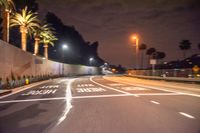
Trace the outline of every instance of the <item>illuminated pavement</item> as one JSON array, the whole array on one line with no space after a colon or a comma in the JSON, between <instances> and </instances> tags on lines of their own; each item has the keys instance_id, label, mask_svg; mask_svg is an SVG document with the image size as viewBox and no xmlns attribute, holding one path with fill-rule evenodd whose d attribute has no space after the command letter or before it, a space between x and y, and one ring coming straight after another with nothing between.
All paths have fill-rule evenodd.
<instances>
[{"instance_id":1,"label":"illuminated pavement","mask_svg":"<svg viewBox=\"0 0 200 133\"><path fill-rule=\"evenodd\" d=\"M39 85L13 95L0 99L0 133L79 133L156 133L200 133L200 95L196 94L185 94L169 89L165 87L144 86L142 82L137 84L129 78L128 80L124 77L114 77L104 78L100 77L91 77L69 78L53 80L47 83Z\"/></svg>"}]
</instances>

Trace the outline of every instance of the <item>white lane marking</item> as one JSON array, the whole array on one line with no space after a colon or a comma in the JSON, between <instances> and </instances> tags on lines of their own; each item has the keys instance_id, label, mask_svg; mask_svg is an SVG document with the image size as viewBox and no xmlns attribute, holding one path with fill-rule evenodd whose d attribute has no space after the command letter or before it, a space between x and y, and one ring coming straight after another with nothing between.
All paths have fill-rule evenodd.
<instances>
[{"instance_id":1,"label":"white lane marking","mask_svg":"<svg viewBox=\"0 0 200 133\"><path fill-rule=\"evenodd\" d=\"M124 84L116 83L111 83L113 84L109 84L109 86L124 86Z\"/></svg>"},{"instance_id":2,"label":"white lane marking","mask_svg":"<svg viewBox=\"0 0 200 133\"><path fill-rule=\"evenodd\" d=\"M4 98L18 93L31 88L45 83L49 82L49 80L45 81L43 81L29 86L27 87L19 87L22 88L9 94L4 96L1 96L0 99L3 99Z\"/></svg>"},{"instance_id":3,"label":"white lane marking","mask_svg":"<svg viewBox=\"0 0 200 133\"><path fill-rule=\"evenodd\" d=\"M115 97L120 96L118 97L123 96L133 96L137 97L142 96L154 96L159 95L157 96L163 95L161 96L170 95L178 95L180 94L172 93L154 93L150 94L124 94L108 95L98 95L82 96L76 96L71 98L74 99L82 98L86 97L85 98L89 97L91 98L100 97L104 98L102 97ZM41 101L56 100L66 100L66 97L57 97L53 98L47 98L35 99L19 100L2 101L0 101L0 104L9 103L14 103L29 102Z\"/></svg>"},{"instance_id":4,"label":"white lane marking","mask_svg":"<svg viewBox=\"0 0 200 133\"><path fill-rule=\"evenodd\" d=\"M180 114L191 119L197 119L193 116L183 112L179 112L179 114Z\"/></svg>"},{"instance_id":5,"label":"white lane marking","mask_svg":"<svg viewBox=\"0 0 200 133\"><path fill-rule=\"evenodd\" d=\"M182 94L174 93L137 93L134 95L145 96L162 96L175 95L180 95Z\"/></svg>"},{"instance_id":6,"label":"white lane marking","mask_svg":"<svg viewBox=\"0 0 200 133\"><path fill-rule=\"evenodd\" d=\"M42 101L55 100L64 100L67 98L63 97L57 97L53 98L47 98L33 99L20 100L16 100L4 101L0 101L0 104L5 103L15 103L28 102Z\"/></svg>"},{"instance_id":7,"label":"white lane marking","mask_svg":"<svg viewBox=\"0 0 200 133\"><path fill-rule=\"evenodd\" d=\"M55 94L57 90L58 89L49 90L45 90L41 89L43 90L30 90L30 91L26 93L22 93L21 95L23 96L36 95L44 95Z\"/></svg>"},{"instance_id":8,"label":"white lane marking","mask_svg":"<svg viewBox=\"0 0 200 133\"><path fill-rule=\"evenodd\" d=\"M66 88L66 93L65 97L66 101L66 106L64 112L63 110L63 114L58 121L56 125L58 125L66 119L67 115L72 107L71 101L72 99L71 86L72 82L76 79L71 79L73 80L69 80Z\"/></svg>"},{"instance_id":9,"label":"white lane marking","mask_svg":"<svg viewBox=\"0 0 200 133\"><path fill-rule=\"evenodd\" d=\"M78 93L91 92L105 92L106 90L100 87L96 88L76 88L76 90Z\"/></svg>"},{"instance_id":10,"label":"white lane marking","mask_svg":"<svg viewBox=\"0 0 200 133\"><path fill-rule=\"evenodd\" d=\"M108 89L114 90L121 93L130 95L132 93L130 93L123 91L110 87L106 86L96 82L92 79L94 77L90 77L90 81L98 85Z\"/></svg>"},{"instance_id":11,"label":"white lane marking","mask_svg":"<svg viewBox=\"0 0 200 133\"><path fill-rule=\"evenodd\" d=\"M95 85L91 84L78 84L77 87L93 87Z\"/></svg>"},{"instance_id":12,"label":"white lane marking","mask_svg":"<svg viewBox=\"0 0 200 133\"><path fill-rule=\"evenodd\" d=\"M178 91L174 91L165 89L163 89L156 87L152 87L138 84L139 83L135 84L129 83L122 81L115 81L107 79L104 78L105 76L102 77L106 80L112 81L113 82L126 84L135 86L138 85L137 86L151 89L159 90L163 91L176 93L181 95L185 95L197 97L200 97L200 95L196 94L187 93Z\"/></svg>"},{"instance_id":13,"label":"white lane marking","mask_svg":"<svg viewBox=\"0 0 200 133\"><path fill-rule=\"evenodd\" d=\"M91 98L102 98L115 97L121 97L130 96L134 96L131 94L115 94L111 95L93 95L89 96L91 95L87 96L77 96L71 97L74 99L78 99Z\"/></svg>"},{"instance_id":14,"label":"white lane marking","mask_svg":"<svg viewBox=\"0 0 200 133\"><path fill-rule=\"evenodd\" d=\"M160 103L155 101L151 101L151 103L157 104L161 104Z\"/></svg>"},{"instance_id":15,"label":"white lane marking","mask_svg":"<svg viewBox=\"0 0 200 133\"><path fill-rule=\"evenodd\" d=\"M46 86L38 87L42 89L53 88L59 88L59 85L44 85Z\"/></svg>"},{"instance_id":16,"label":"white lane marking","mask_svg":"<svg viewBox=\"0 0 200 133\"><path fill-rule=\"evenodd\" d=\"M122 87L121 89L129 91L130 90L151 90L149 89L148 89L140 87Z\"/></svg>"}]
</instances>

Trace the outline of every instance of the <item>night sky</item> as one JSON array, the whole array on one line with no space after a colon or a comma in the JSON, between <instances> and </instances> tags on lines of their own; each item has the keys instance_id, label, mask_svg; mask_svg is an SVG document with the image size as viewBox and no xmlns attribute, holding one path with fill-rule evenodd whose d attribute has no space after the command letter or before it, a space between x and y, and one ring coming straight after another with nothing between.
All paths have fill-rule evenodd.
<instances>
[{"instance_id":1,"label":"night sky","mask_svg":"<svg viewBox=\"0 0 200 133\"><path fill-rule=\"evenodd\" d=\"M59 17L60 17L64 24L69 25L74 25L79 32L80 32L86 41L99 41L100 45L98 51L100 57L113 64L121 64L127 67L131 67L134 66L134 48L129 39L132 33L138 33L140 37L140 43L146 43L148 48L150 47L155 47L159 51L165 52L167 56L165 60L166 61L182 59L182 53L178 46L182 39L189 39L192 43L192 49L187 52L187 56L200 52L197 48L197 43L200 43L200 0L54 0L56 1L48 0L38 0L39 6L39 13L43 16L47 11L54 12Z\"/></svg>"}]
</instances>

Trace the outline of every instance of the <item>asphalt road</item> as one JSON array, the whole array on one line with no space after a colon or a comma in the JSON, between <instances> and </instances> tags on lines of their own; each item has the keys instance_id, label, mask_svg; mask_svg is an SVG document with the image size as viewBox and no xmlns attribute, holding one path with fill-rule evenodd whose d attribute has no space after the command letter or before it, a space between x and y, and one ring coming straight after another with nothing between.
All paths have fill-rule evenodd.
<instances>
[{"instance_id":1,"label":"asphalt road","mask_svg":"<svg viewBox=\"0 0 200 133\"><path fill-rule=\"evenodd\" d=\"M123 83L119 81L112 81L105 79L100 76L93 77L88 77L70 78L56 79L44 84L42 84L3 98L0 97L0 133L200 133L200 95L186 95L181 93L168 91L150 87L141 87L136 85Z\"/></svg>"}]
</instances>

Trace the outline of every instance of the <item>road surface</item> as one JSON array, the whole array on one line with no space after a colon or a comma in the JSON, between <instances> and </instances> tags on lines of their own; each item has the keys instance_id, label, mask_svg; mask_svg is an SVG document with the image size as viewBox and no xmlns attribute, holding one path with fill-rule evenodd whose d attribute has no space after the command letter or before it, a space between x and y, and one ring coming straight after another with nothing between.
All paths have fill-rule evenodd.
<instances>
[{"instance_id":1,"label":"road surface","mask_svg":"<svg viewBox=\"0 0 200 133\"><path fill-rule=\"evenodd\" d=\"M0 133L200 133L200 95L196 94L197 95L182 93L161 88L149 85L145 87L141 87L142 83L140 85L131 83L128 81L121 81L129 77L121 76L115 79L115 77L110 77L111 80L101 76L86 76L88 77L65 78L59 79L55 79L51 81L8 96L0 98ZM132 77L128 80L134 80Z\"/></svg>"}]
</instances>

